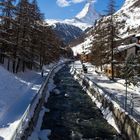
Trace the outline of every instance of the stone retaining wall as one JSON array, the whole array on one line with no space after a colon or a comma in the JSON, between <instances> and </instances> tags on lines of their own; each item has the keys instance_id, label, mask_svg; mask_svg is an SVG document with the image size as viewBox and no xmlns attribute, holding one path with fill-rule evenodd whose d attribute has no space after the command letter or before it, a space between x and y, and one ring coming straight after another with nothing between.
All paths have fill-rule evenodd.
<instances>
[{"instance_id":1,"label":"stone retaining wall","mask_svg":"<svg viewBox=\"0 0 140 140\"><path fill-rule=\"evenodd\" d=\"M140 140L140 123L139 123L133 118L126 113L122 108L118 107L116 107L112 101L108 99L105 95L100 93L95 90L96 85L97 87L96 83L90 84L91 81L81 74L75 70L74 69L73 73L76 78L77 78L79 83L84 87L86 87L86 90L92 94L98 101L99 102L101 103L103 108L105 109L107 108L112 112L115 122L121 133L121 134L125 140ZM97 88L99 88L98 86Z\"/></svg>"}]
</instances>

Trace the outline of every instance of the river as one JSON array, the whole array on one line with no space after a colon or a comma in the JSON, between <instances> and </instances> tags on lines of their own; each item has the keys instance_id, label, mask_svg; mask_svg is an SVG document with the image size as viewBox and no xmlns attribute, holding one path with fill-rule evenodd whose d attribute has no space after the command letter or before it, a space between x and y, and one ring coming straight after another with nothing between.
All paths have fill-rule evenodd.
<instances>
[{"instance_id":1,"label":"river","mask_svg":"<svg viewBox=\"0 0 140 140\"><path fill-rule=\"evenodd\" d=\"M42 129L51 129L52 132L50 137L48 138L51 140L122 140L121 136L120 136L114 128L110 125L107 122L103 117L102 113L101 112L92 101L90 98L82 88L77 81L75 81L73 77L70 73L70 68L69 66L65 66L55 75L54 80L56 87L60 92L60 94L56 94L52 92L48 100L47 104L45 104L46 108L50 108L50 112L46 113L43 119Z\"/></svg>"}]
</instances>

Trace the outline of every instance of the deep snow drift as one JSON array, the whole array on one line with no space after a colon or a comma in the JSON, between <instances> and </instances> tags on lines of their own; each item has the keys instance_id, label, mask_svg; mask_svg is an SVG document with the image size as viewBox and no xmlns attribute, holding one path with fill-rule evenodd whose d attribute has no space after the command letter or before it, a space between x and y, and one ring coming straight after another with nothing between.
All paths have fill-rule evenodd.
<instances>
[{"instance_id":1,"label":"deep snow drift","mask_svg":"<svg viewBox=\"0 0 140 140\"><path fill-rule=\"evenodd\" d=\"M31 71L27 70L26 72L22 73L22 72L15 75L11 73L6 70L1 66L0 67L0 140L11 140L12 137L18 126L19 125L23 115L28 106L30 105L32 100L38 92L46 78L46 77L53 67L64 64L68 59L61 58L58 62L50 63L50 64L43 67L44 73L44 77L41 76L41 72ZM50 90L54 88L53 86L48 84L48 90ZM62 67L57 67L55 71L59 70Z\"/></svg>"},{"instance_id":2,"label":"deep snow drift","mask_svg":"<svg viewBox=\"0 0 140 140\"><path fill-rule=\"evenodd\" d=\"M32 71L28 71L24 73L20 73L17 75L15 75L9 72L2 67L0 65L0 139L1 137L7 140L11 137L13 132L15 131L16 127L18 124L21 117L29 104L40 88L44 78L41 77L41 73Z\"/></svg>"}]
</instances>

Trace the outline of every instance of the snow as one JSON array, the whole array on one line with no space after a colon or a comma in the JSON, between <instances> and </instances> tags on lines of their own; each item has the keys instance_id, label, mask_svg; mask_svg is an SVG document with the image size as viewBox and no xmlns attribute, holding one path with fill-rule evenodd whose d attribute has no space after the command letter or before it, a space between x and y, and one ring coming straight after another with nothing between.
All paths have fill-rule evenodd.
<instances>
[{"instance_id":1,"label":"snow","mask_svg":"<svg viewBox=\"0 0 140 140\"><path fill-rule=\"evenodd\" d=\"M74 19L67 19L63 20L59 19L46 19L46 24L47 22L49 26L54 26L55 28L56 24L56 23L60 23L65 24L72 25L77 27L84 31L85 30L89 27L90 27L92 26L86 23L81 22Z\"/></svg>"},{"instance_id":2,"label":"snow","mask_svg":"<svg viewBox=\"0 0 140 140\"><path fill-rule=\"evenodd\" d=\"M82 22L85 23L89 24L90 25L94 25L95 21L100 18L99 14L96 12L94 6L93 8L93 4L90 0L89 3L88 1L84 7L81 12L80 12L76 15L75 19L77 19Z\"/></svg>"},{"instance_id":3,"label":"snow","mask_svg":"<svg viewBox=\"0 0 140 140\"><path fill-rule=\"evenodd\" d=\"M28 71L24 73L20 73L16 75L13 74L9 72L2 67L0 65L0 137L2 137L7 140L10 139L10 138L18 125L20 120L20 118L26 109L28 105L36 94L40 88L44 78L41 77L41 73L32 71Z\"/></svg>"},{"instance_id":4,"label":"snow","mask_svg":"<svg viewBox=\"0 0 140 140\"><path fill-rule=\"evenodd\" d=\"M21 123L21 120L24 119L24 121L28 121L29 118L24 118L26 117L26 113L25 110L30 112L29 107L31 106L30 104L35 96L39 97L42 95L38 94L37 94L40 89L41 86L45 79L45 77L41 77L41 72L31 71L28 70L24 73L21 72L15 75L11 73L6 70L1 66L0 67L0 138L6 140L10 140L17 129ZM62 58L60 61L49 65L46 65L44 68L44 75L47 76L49 71L57 64L57 66L69 60L66 59L66 60ZM32 109L36 107L35 106L38 100L35 100L33 104L32 105ZM33 114L33 112L31 111L28 117L32 116ZM51 84L50 89L50 91L53 87ZM26 123L25 123L23 127L26 127ZM56 69L60 69L60 67Z\"/></svg>"},{"instance_id":5,"label":"snow","mask_svg":"<svg viewBox=\"0 0 140 140\"><path fill-rule=\"evenodd\" d=\"M47 129L48 130L44 129L46 130L41 130L42 123L43 121L43 117L45 113L46 112L50 112L50 110L44 107L43 107L41 111L40 112L38 121L36 126L31 135L28 139L29 140L49 140L48 137L49 136L51 135L51 130ZM56 73L65 65L63 63L66 61L68 61L68 60L64 60L64 61L60 61L50 77L49 80L49 82L47 86L46 96L45 98L46 104L47 102L51 92L54 90L56 90L58 92L60 91L54 88L57 86L54 84L54 80L53 79ZM61 64L62 64L64 65L60 65L59 64Z\"/></svg>"},{"instance_id":6,"label":"snow","mask_svg":"<svg viewBox=\"0 0 140 140\"><path fill-rule=\"evenodd\" d=\"M87 3L81 12L76 15L76 18L80 19L84 17L85 17L89 10L90 4L91 3Z\"/></svg>"},{"instance_id":7,"label":"snow","mask_svg":"<svg viewBox=\"0 0 140 140\"><path fill-rule=\"evenodd\" d=\"M126 86L125 88L124 80L120 79L117 80L117 82L111 81L108 77L103 74L99 74L95 72L95 67L93 66L89 63L85 63L85 64L89 70L92 66L93 70L94 71L90 71L88 70L88 73L84 74L83 76L88 79L90 85L93 86L96 91L103 95L114 104L117 108L124 108L124 103L126 91ZM135 87L130 86L129 88L128 86L128 93L127 108L127 112L132 115L137 121L140 121L139 114L140 116L140 101L139 103L140 97L140 87ZM80 62L76 62L74 65L74 68L77 69L77 70L80 74L82 71L80 68ZM131 107L132 109L131 103L132 103L131 101L135 102L134 103L134 105L133 114L131 114ZM133 95L133 99L132 98ZM124 109L120 109L122 110Z\"/></svg>"},{"instance_id":8,"label":"snow","mask_svg":"<svg viewBox=\"0 0 140 140\"><path fill-rule=\"evenodd\" d=\"M126 0L124 3L124 4L121 9L117 11L114 15L115 18L114 19L118 24L118 36L123 39L125 39L127 37L131 36L135 34L139 35L139 31L140 15L140 7L136 5L136 1L138 4L138 0ZM89 11L92 13L95 13L90 11L94 10L94 8L93 8L90 10L90 7L88 2L83 9L76 17L78 17L80 19L84 18L84 16L86 17L90 17L88 14L88 16L86 15L88 12ZM84 45L85 40L84 42L72 48L73 52L74 50L74 55L81 54L82 54L83 50L83 46L87 46L89 45ZM103 18L103 22L102 26L105 27L107 25L106 22L107 18L108 20L108 16L107 16ZM93 19L95 18L90 18L90 20ZM95 14L94 17L96 17ZM83 20L79 20L81 21ZM86 38L88 38L87 36ZM122 47L124 47L123 45ZM90 53L89 51L88 53Z\"/></svg>"},{"instance_id":9,"label":"snow","mask_svg":"<svg viewBox=\"0 0 140 140\"><path fill-rule=\"evenodd\" d=\"M12 136L12 135L16 129L18 125L20 122L20 120L16 120L16 121L10 124L8 124L10 125L6 127L0 128L0 140L2 139L3 140L3 139L8 140L10 140Z\"/></svg>"},{"instance_id":10,"label":"snow","mask_svg":"<svg viewBox=\"0 0 140 140\"><path fill-rule=\"evenodd\" d=\"M79 44L76 46L72 47L72 50L74 54L74 56L77 56L77 54L83 54L83 53L87 54L91 53L91 50L90 50L92 46L92 42L94 38L91 36L87 37L89 38L85 38L85 41L83 43Z\"/></svg>"},{"instance_id":11,"label":"snow","mask_svg":"<svg viewBox=\"0 0 140 140\"><path fill-rule=\"evenodd\" d=\"M95 22L95 20L99 19L100 17L98 13L97 13L92 5L93 5L93 2L91 1L89 2L87 2L82 10L72 19L67 19L63 20L57 19L46 19L46 23L48 23L48 25L53 26L55 27L56 25L56 23L61 23L71 25L78 27L82 30L84 31L88 28L93 26Z\"/></svg>"},{"instance_id":12,"label":"snow","mask_svg":"<svg viewBox=\"0 0 140 140\"><path fill-rule=\"evenodd\" d=\"M120 28L119 31L122 38L124 38L130 34L128 30L127 32L128 27L129 29L133 29L133 30L139 27L140 19L140 14L139 16L140 10L139 6L135 5L134 7L134 4L139 0L126 0L124 3L124 4L121 9L116 12L115 14L117 17L117 19L116 20L121 23L122 22L124 21L125 22L124 27Z\"/></svg>"},{"instance_id":13,"label":"snow","mask_svg":"<svg viewBox=\"0 0 140 140\"><path fill-rule=\"evenodd\" d=\"M54 83L53 79L50 79L48 85L48 91L51 92L56 86Z\"/></svg>"},{"instance_id":14,"label":"snow","mask_svg":"<svg viewBox=\"0 0 140 140\"><path fill-rule=\"evenodd\" d=\"M119 134L120 132L120 131L116 124L114 119L113 116L112 112L108 109L110 108L102 109L104 108L101 109L105 119L107 120L109 124L113 126L117 131Z\"/></svg>"},{"instance_id":15,"label":"snow","mask_svg":"<svg viewBox=\"0 0 140 140\"><path fill-rule=\"evenodd\" d=\"M140 33L136 34L135 38L136 37L140 37Z\"/></svg>"},{"instance_id":16,"label":"snow","mask_svg":"<svg viewBox=\"0 0 140 140\"><path fill-rule=\"evenodd\" d=\"M86 91L91 98L92 100L100 110L101 110L104 117L110 125L114 127L117 131L119 134L120 132L120 131L116 124L114 119L113 116L112 112L108 109L110 108L106 108L106 109L101 106L103 105L99 102L97 100L89 91Z\"/></svg>"},{"instance_id":17,"label":"snow","mask_svg":"<svg viewBox=\"0 0 140 140\"><path fill-rule=\"evenodd\" d=\"M39 118L36 126L33 132L29 138L27 139L30 140L48 140L48 136L51 134L51 130L41 130L42 123L44 114L46 113L44 112L48 112L48 108L47 111L45 107L43 107L39 115Z\"/></svg>"},{"instance_id":18,"label":"snow","mask_svg":"<svg viewBox=\"0 0 140 140\"><path fill-rule=\"evenodd\" d=\"M104 117L110 125L114 127L119 134L120 132L120 131L116 124L114 119L113 116L112 112L108 109L110 108L104 108L102 107L102 103L99 102L86 88L87 87L83 87L83 90L85 90L92 100L101 111ZM104 92L102 91L103 90L96 87L94 87L95 91L96 89L98 93L99 91L99 93L104 94ZM91 87L93 87L93 83L90 81L88 81ZM74 77L77 81L77 77L75 76ZM73 72L71 68L71 72L73 75L72 71ZM109 98L109 99L111 98L107 97L105 98ZM89 67L89 64L88 65ZM82 86L82 83L81 84Z\"/></svg>"},{"instance_id":19,"label":"snow","mask_svg":"<svg viewBox=\"0 0 140 140\"><path fill-rule=\"evenodd\" d=\"M139 47L140 47L140 45L136 43L134 43L127 45L123 45L119 46L113 50L116 52L119 51L117 52L123 51L127 49L129 49L136 46Z\"/></svg>"},{"instance_id":20,"label":"snow","mask_svg":"<svg viewBox=\"0 0 140 140\"><path fill-rule=\"evenodd\" d=\"M60 93L60 90L56 89L54 89L53 92L57 95L61 94Z\"/></svg>"},{"instance_id":21,"label":"snow","mask_svg":"<svg viewBox=\"0 0 140 140\"><path fill-rule=\"evenodd\" d=\"M46 109L47 108L43 107L39 115L39 118L36 126L35 131L39 131L41 129L43 117L46 111Z\"/></svg>"}]
</instances>

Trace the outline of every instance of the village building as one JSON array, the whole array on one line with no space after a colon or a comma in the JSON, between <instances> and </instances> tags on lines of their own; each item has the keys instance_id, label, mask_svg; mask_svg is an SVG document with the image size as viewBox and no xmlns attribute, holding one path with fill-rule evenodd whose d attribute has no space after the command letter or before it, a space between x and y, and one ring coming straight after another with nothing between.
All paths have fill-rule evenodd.
<instances>
[{"instance_id":1,"label":"village building","mask_svg":"<svg viewBox=\"0 0 140 140\"><path fill-rule=\"evenodd\" d=\"M139 54L140 52L140 44L134 43L127 45L122 45L114 49L114 56L115 60L119 63L121 63L127 60L127 59L130 55L134 55L134 56Z\"/></svg>"},{"instance_id":2,"label":"village building","mask_svg":"<svg viewBox=\"0 0 140 140\"><path fill-rule=\"evenodd\" d=\"M125 61L126 61L129 56L132 55L137 56L135 55L140 55L140 34L136 34L138 35L132 35L130 40L130 35L127 39L127 42L129 37L129 40L130 44L125 45L121 45L115 48L114 49L114 76L116 77L120 77L120 69ZM112 76L112 73L111 64L108 64L104 65L104 71L107 76L110 77Z\"/></svg>"},{"instance_id":3,"label":"village building","mask_svg":"<svg viewBox=\"0 0 140 140\"><path fill-rule=\"evenodd\" d=\"M88 54L81 54L80 56L80 60L83 62L91 62L92 60L92 54L90 53L86 53Z\"/></svg>"}]
</instances>

